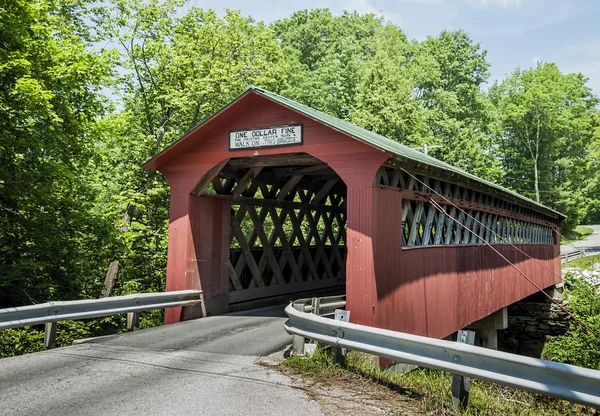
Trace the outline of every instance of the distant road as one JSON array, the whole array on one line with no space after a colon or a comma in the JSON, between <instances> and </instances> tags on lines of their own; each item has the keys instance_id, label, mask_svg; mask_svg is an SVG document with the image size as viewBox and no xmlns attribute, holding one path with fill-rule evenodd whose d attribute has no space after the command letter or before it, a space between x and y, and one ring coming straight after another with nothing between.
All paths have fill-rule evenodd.
<instances>
[{"instance_id":1,"label":"distant road","mask_svg":"<svg viewBox=\"0 0 600 416\"><path fill-rule=\"evenodd\" d=\"M273 370L257 364L262 358L282 349L292 341L283 328L284 317L283 306L207 318L143 330L138 332L98 339L83 344L0 360L0 415L120 415L322 415L320 406L294 387L290 379Z\"/></svg>"},{"instance_id":2,"label":"distant road","mask_svg":"<svg viewBox=\"0 0 600 416\"><path fill-rule=\"evenodd\" d=\"M572 243L572 245L569 244L565 245L561 245L561 254L571 253L577 250L573 246L582 251L585 251L586 254L596 254L600 253L600 225L584 225L594 230L593 234L592 234L585 239Z\"/></svg>"}]
</instances>

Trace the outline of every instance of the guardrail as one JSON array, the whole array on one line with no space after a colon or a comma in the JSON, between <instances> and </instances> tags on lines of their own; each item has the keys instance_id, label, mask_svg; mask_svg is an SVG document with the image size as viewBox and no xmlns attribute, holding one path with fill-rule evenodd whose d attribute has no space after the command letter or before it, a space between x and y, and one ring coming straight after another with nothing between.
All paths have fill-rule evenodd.
<instances>
[{"instance_id":1,"label":"guardrail","mask_svg":"<svg viewBox=\"0 0 600 416\"><path fill-rule=\"evenodd\" d=\"M340 309L345 308L346 302L345 295L339 295L337 296L332 296L317 298L309 298L299 299L293 302L294 308L306 312L313 313L320 316L334 315L336 309Z\"/></svg>"},{"instance_id":2,"label":"guardrail","mask_svg":"<svg viewBox=\"0 0 600 416\"><path fill-rule=\"evenodd\" d=\"M139 312L181 306L194 306L200 302L201 291L195 290L178 291L128 295L85 300L51 302L40 304L10 308L0 309L0 330L5 329L40 324L46 324L44 344L46 348L55 348L56 322L66 320L75 320L110 316L127 312L127 330L135 330L139 325Z\"/></svg>"},{"instance_id":3,"label":"guardrail","mask_svg":"<svg viewBox=\"0 0 600 416\"><path fill-rule=\"evenodd\" d=\"M566 263L576 258L580 257L585 256L584 252L580 250L579 250L568 253L561 254L561 263Z\"/></svg>"},{"instance_id":4,"label":"guardrail","mask_svg":"<svg viewBox=\"0 0 600 416\"><path fill-rule=\"evenodd\" d=\"M286 332L333 346L372 354L399 362L445 371L458 375L470 377L599 408L600 406L600 371L593 370L560 363L511 354L461 343L435 339L329 319L295 309L292 303L285 310L289 318L285 325Z\"/></svg>"}]
</instances>

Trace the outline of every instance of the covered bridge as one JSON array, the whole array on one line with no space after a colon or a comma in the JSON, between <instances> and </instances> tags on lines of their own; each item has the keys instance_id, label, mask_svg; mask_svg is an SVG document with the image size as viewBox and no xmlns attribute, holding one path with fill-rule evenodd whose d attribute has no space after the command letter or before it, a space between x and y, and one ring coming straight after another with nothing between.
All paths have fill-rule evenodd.
<instances>
[{"instance_id":1,"label":"covered bridge","mask_svg":"<svg viewBox=\"0 0 600 416\"><path fill-rule=\"evenodd\" d=\"M199 289L203 291L202 307L194 315L216 315L264 300L280 301L345 288L352 322L440 338L534 293L539 289L486 244L490 244L542 289L560 281L559 227L563 216L556 211L387 138L265 90L250 86L243 94L144 165L164 173L171 190L166 290ZM167 310L166 324L187 318L180 307Z\"/></svg>"}]
</instances>

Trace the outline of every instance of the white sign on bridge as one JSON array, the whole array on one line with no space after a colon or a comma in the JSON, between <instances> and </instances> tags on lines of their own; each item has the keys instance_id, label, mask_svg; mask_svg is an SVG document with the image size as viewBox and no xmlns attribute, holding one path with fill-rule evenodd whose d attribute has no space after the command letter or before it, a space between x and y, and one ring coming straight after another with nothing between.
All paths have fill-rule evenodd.
<instances>
[{"instance_id":1,"label":"white sign on bridge","mask_svg":"<svg viewBox=\"0 0 600 416\"><path fill-rule=\"evenodd\" d=\"M232 131L229 134L229 150L247 149L303 144L302 129L302 125L292 125L290 126L271 127L269 128L248 130Z\"/></svg>"}]
</instances>

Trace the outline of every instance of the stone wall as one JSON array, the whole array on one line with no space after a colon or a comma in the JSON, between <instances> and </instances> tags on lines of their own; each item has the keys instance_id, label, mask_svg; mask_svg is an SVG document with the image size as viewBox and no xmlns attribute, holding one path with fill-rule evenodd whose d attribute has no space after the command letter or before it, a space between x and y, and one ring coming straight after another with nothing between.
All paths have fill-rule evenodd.
<instances>
[{"instance_id":1,"label":"stone wall","mask_svg":"<svg viewBox=\"0 0 600 416\"><path fill-rule=\"evenodd\" d=\"M508 307L508 329L498 331L498 350L536 357L540 357L545 341L551 337L564 334L569 326L569 316L557 305L541 293L537 293ZM562 287L546 289L546 292L563 306L567 305L562 299Z\"/></svg>"}]
</instances>

